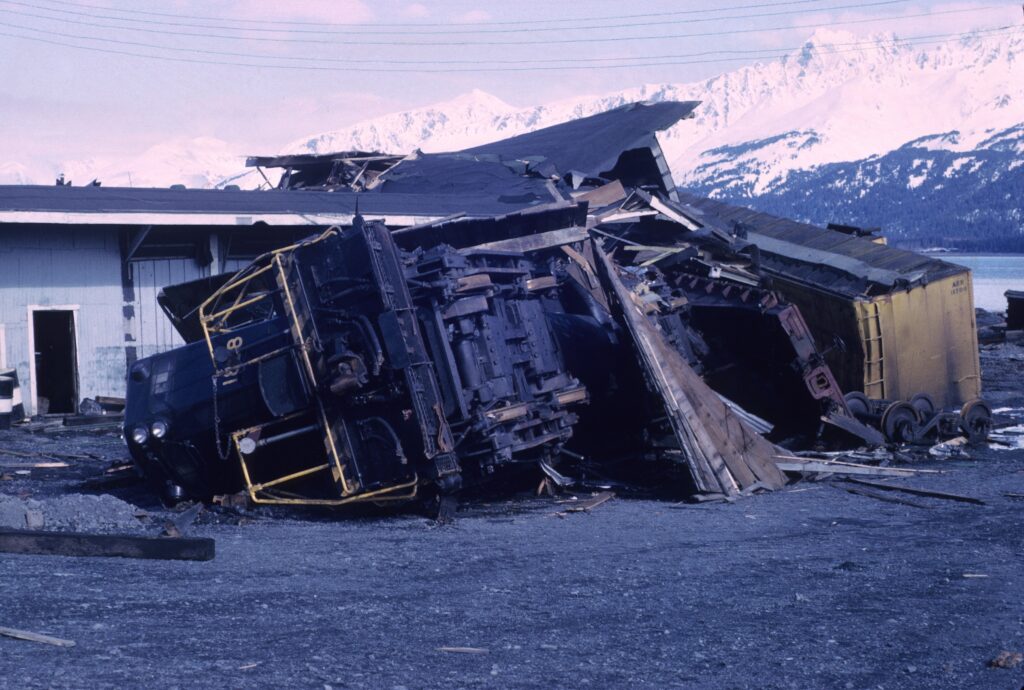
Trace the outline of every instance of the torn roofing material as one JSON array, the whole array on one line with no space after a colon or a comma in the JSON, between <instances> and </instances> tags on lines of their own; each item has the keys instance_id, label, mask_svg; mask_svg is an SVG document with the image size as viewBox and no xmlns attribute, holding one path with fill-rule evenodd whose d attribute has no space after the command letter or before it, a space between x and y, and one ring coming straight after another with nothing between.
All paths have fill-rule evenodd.
<instances>
[{"instance_id":1,"label":"torn roofing material","mask_svg":"<svg viewBox=\"0 0 1024 690\"><path fill-rule=\"evenodd\" d=\"M275 225L312 225L349 224L357 210L368 218L381 219L391 225L409 225L459 214L478 217L488 217L515 212L535 204L503 200L481 194L368 194L342 190L329 192L276 190L264 191L47 186L0 186L0 223L50 223L184 225L249 225L259 222ZM549 194L545 203L553 199Z\"/></svg>"},{"instance_id":2,"label":"torn roofing material","mask_svg":"<svg viewBox=\"0 0 1024 690\"><path fill-rule=\"evenodd\" d=\"M381 174L367 192L371 193L432 195L439 194L472 194L495 199L502 203L524 206L563 200L562 196L543 177L525 174L525 166L513 167L491 159L459 153L449 154L426 154L418 153L404 159Z\"/></svg>"},{"instance_id":3,"label":"torn roofing material","mask_svg":"<svg viewBox=\"0 0 1024 690\"><path fill-rule=\"evenodd\" d=\"M494 197L529 203L553 196L549 181L563 182L573 189L589 183L616 180L629 187L652 186L674 199L675 184L655 134L693 115L697 102L630 103L611 110L465 150L441 153L416 152L400 160L388 154L349 152L249 158L246 165L287 168L279 186L285 188L364 188L373 192L426 194L485 193ZM338 165L360 161L384 167L369 180L358 174L346 183L347 175L338 173Z\"/></svg>"},{"instance_id":4,"label":"torn roofing material","mask_svg":"<svg viewBox=\"0 0 1024 690\"><path fill-rule=\"evenodd\" d=\"M566 176L574 172L581 172L586 176L619 179L626 185L656 184L672 196L675 191L675 185L656 138L656 133L667 129L683 119L691 117L699 102L664 101L656 103L633 103L608 111L462 151L466 154L495 156L499 161L529 161L540 174ZM633 151L639 151L638 160L631 160ZM618 167L622 175L615 174Z\"/></svg>"},{"instance_id":5,"label":"torn roofing material","mask_svg":"<svg viewBox=\"0 0 1024 690\"><path fill-rule=\"evenodd\" d=\"M387 160L401 157L379 152L372 152L352 150L327 154L291 154L276 156L249 156L246 161L246 167L294 167L352 160Z\"/></svg>"},{"instance_id":6,"label":"torn roofing material","mask_svg":"<svg viewBox=\"0 0 1024 690\"><path fill-rule=\"evenodd\" d=\"M846 297L871 296L908 288L968 271L967 268L931 257L873 242L868 239L838 232L686 193L680 191L679 202L708 216L720 225L733 226L746 233L745 239L760 248L762 267L769 272L798 280Z\"/></svg>"}]
</instances>

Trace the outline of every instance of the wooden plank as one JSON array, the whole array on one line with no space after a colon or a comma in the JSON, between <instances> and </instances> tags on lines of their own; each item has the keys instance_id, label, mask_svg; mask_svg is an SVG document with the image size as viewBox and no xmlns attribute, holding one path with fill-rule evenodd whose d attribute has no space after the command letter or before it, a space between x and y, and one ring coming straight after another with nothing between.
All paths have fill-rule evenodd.
<instances>
[{"instance_id":1,"label":"wooden plank","mask_svg":"<svg viewBox=\"0 0 1024 690\"><path fill-rule=\"evenodd\" d=\"M842 488L849 493L873 498L881 501L914 507L927 509L931 507L925 504L910 500L892 496L881 492L853 487L836 487Z\"/></svg>"},{"instance_id":2,"label":"wooden plank","mask_svg":"<svg viewBox=\"0 0 1024 690\"><path fill-rule=\"evenodd\" d=\"M746 427L742 421L693 370L678 351L669 345L647 317L638 310L632 299L633 294L622 282L611 259L595 245L595 251L606 279L619 304L627 327L639 352L642 365L657 388L698 489L703 492L737 494L747 487L758 483L767 488L779 488L785 484L785 478L774 462L775 448L760 435Z\"/></svg>"},{"instance_id":3,"label":"wooden plank","mask_svg":"<svg viewBox=\"0 0 1024 690\"><path fill-rule=\"evenodd\" d=\"M148 559L208 561L215 557L215 541L208 538L165 538L41 531L0 529L0 552L20 554L99 557L116 557Z\"/></svg>"},{"instance_id":4,"label":"wooden plank","mask_svg":"<svg viewBox=\"0 0 1024 690\"><path fill-rule=\"evenodd\" d=\"M77 644L73 641L16 629L4 627L0 627L0 635L12 638L63 647L71 647Z\"/></svg>"},{"instance_id":5,"label":"wooden plank","mask_svg":"<svg viewBox=\"0 0 1024 690\"><path fill-rule=\"evenodd\" d=\"M916 495L943 499L980 505L986 505L986 502L980 499L968 496L932 490L893 484L889 484L854 478L850 478L845 481L889 491L896 491Z\"/></svg>"},{"instance_id":6,"label":"wooden plank","mask_svg":"<svg viewBox=\"0 0 1024 690\"><path fill-rule=\"evenodd\" d=\"M912 477L917 473L912 470L903 469L892 467L868 467L860 465L849 465L836 462L781 462L776 460L774 465L784 472L828 472L834 474L854 474L881 477Z\"/></svg>"},{"instance_id":7,"label":"wooden plank","mask_svg":"<svg viewBox=\"0 0 1024 690\"><path fill-rule=\"evenodd\" d=\"M566 508L566 512L588 512L613 498L616 494L610 491L601 493L589 500L580 502L575 505Z\"/></svg>"},{"instance_id":8,"label":"wooden plank","mask_svg":"<svg viewBox=\"0 0 1024 690\"><path fill-rule=\"evenodd\" d=\"M582 227L570 227L545 232L486 243L474 246L473 249L526 253L576 243L589 237L588 231Z\"/></svg>"}]
</instances>

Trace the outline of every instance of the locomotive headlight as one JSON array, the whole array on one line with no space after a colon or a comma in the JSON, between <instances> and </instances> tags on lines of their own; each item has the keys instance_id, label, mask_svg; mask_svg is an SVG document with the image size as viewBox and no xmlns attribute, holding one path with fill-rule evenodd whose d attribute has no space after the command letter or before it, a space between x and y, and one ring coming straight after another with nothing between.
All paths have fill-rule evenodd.
<instances>
[{"instance_id":1,"label":"locomotive headlight","mask_svg":"<svg viewBox=\"0 0 1024 690\"><path fill-rule=\"evenodd\" d=\"M148 430L144 427L140 426L134 428L131 433L131 438L134 443L138 445L144 445L148 439Z\"/></svg>"},{"instance_id":2,"label":"locomotive headlight","mask_svg":"<svg viewBox=\"0 0 1024 690\"><path fill-rule=\"evenodd\" d=\"M159 440L166 436L168 429L166 422L158 420L152 423L150 427L150 433L152 437Z\"/></svg>"}]
</instances>

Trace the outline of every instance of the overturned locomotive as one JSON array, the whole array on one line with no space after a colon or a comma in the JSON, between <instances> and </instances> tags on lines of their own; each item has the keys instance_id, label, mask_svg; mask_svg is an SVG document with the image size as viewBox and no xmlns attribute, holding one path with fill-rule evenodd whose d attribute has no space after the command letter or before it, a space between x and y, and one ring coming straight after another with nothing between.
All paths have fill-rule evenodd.
<instances>
[{"instance_id":1,"label":"overturned locomotive","mask_svg":"<svg viewBox=\"0 0 1024 690\"><path fill-rule=\"evenodd\" d=\"M125 431L134 460L149 478L164 485L170 494L203 498L244 488L256 502L331 505L413 499L423 489L444 495L516 463L550 460L567 441L576 418L573 409L588 399L586 389L567 372L562 354L542 311L539 295L556 284L520 254L484 251L458 252L443 246L415 253L400 253L383 223L358 223L344 233L337 229L261 257L214 292L195 313L203 337L181 348L138 361L130 370Z\"/></svg>"}]
</instances>

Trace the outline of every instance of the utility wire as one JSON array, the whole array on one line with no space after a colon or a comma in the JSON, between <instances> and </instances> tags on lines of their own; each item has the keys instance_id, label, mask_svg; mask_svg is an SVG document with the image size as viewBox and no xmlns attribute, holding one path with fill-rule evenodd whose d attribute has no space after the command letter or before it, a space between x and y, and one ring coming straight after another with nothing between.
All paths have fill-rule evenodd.
<instances>
[{"instance_id":1,"label":"utility wire","mask_svg":"<svg viewBox=\"0 0 1024 690\"><path fill-rule=\"evenodd\" d=\"M775 59L786 57L789 53L771 53L766 51L760 54L718 58L676 61L678 60L612 65L572 65L559 66L549 65L525 67L491 67L481 66L466 68L358 68L360 73L422 73L437 74L460 73L554 71L610 69L707 64L764 59ZM1 36L99 53L145 58L172 62L196 64L207 66L231 66L277 70L333 72L352 72L351 68L338 66L262 64L246 62L207 60L138 53L129 51L78 45L62 41L32 36L0 32ZM859 53L881 48L880 44L873 48L854 48L832 51L828 54ZM915 41L912 45L921 45L949 43L954 40ZM998 30L994 29L987 35L998 35ZM1012 27L1007 33L1017 32L1018 27ZM958 35L963 37L972 36L971 32Z\"/></svg>"},{"instance_id":2,"label":"utility wire","mask_svg":"<svg viewBox=\"0 0 1024 690\"><path fill-rule=\"evenodd\" d=\"M763 55L768 49L745 50L741 49L725 49L658 55L563 58L507 59L469 60L436 60L424 59L408 60L365 58L336 58L324 56L288 56L201 49L97 37L47 30L0 21L0 26L52 36L141 48L165 50L178 53L199 54L260 60L268 59L320 63L324 62L355 65L470 65L478 67L485 65L526 65L537 64L551 66L553 62L586 63L668 60L724 55L748 56L753 55ZM998 27L962 32L908 36L897 40L902 44L914 45L919 41L931 39L953 39L976 35L986 35L1016 28L1013 24ZM875 39L862 41L831 43L828 47L869 46L879 46L879 41ZM770 49L786 54L798 51L800 47ZM628 64L611 66L627 67L632 65Z\"/></svg>"},{"instance_id":3,"label":"utility wire","mask_svg":"<svg viewBox=\"0 0 1024 690\"><path fill-rule=\"evenodd\" d=\"M183 27L244 32L316 34L321 35L336 35L350 37L382 35L415 35L458 36L488 34L509 34L566 31L568 27L502 28L498 29L464 28L460 30L428 30L402 29L378 30L362 28L362 25L352 25L343 31L319 29L237 27L162 20L140 19L130 19L116 16L69 10L42 8L36 4L15 0L0 0L4 5L12 5L67 15L169 27ZM664 18L639 22L571 27L573 31L586 31L703 23L737 19L747 19L804 14L841 9L861 9L905 3L909 0L873 0L875 1L809 9L805 8L699 18L670 20ZM56 21L73 21L60 17L24 13L28 16ZM133 30L137 27L113 25L120 29Z\"/></svg>"},{"instance_id":4,"label":"utility wire","mask_svg":"<svg viewBox=\"0 0 1024 690\"><path fill-rule=\"evenodd\" d=\"M540 20L524 20L465 22L462 26L511 26L562 23L570 23L577 25L582 22L604 21L642 18L678 16L689 16L744 9L752 9L794 5L818 4L826 0L787 0L783 2L764 2L711 8L648 13L586 17L552 18ZM356 24L318 21L266 20L239 18L228 19L214 16L186 15L173 13L114 8L92 4L69 2L62 0L41 0L47 3L81 9L96 9L136 15L216 21L232 23L308 26L347 27L357 26ZM401 28L432 27L442 27L451 26L451 22L389 23L374 25Z\"/></svg>"},{"instance_id":5,"label":"utility wire","mask_svg":"<svg viewBox=\"0 0 1024 690\"><path fill-rule=\"evenodd\" d=\"M519 39L508 41L487 40L483 41L387 41L365 41L347 40L342 43L334 39L249 37L218 34L211 34L116 26L101 23L50 17L0 8L0 12L86 26L120 30L127 30L151 34L281 43L357 46L422 46L445 47L488 46L506 45L510 46L621 42L626 41L642 41L734 35L869 23L899 21L916 18L979 12L996 9L1005 9L1005 5L991 6L909 14L891 17L877 17L758 28L722 30L717 31L653 35L574 38L558 38L534 40ZM840 6L847 8L864 7L864 4Z\"/></svg>"}]
</instances>

